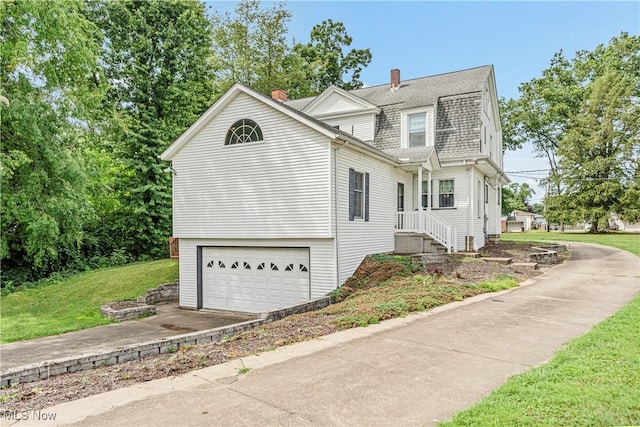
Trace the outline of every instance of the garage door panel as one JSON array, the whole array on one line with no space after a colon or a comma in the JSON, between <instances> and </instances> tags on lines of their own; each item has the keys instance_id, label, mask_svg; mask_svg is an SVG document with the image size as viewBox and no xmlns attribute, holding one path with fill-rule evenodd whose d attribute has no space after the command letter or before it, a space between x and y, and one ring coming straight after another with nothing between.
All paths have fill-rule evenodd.
<instances>
[{"instance_id":1,"label":"garage door panel","mask_svg":"<svg viewBox=\"0 0 640 427\"><path fill-rule=\"evenodd\" d=\"M223 247L203 247L202 252L202 291L204 308L254 312L273 310L305 301L310 299L309 248Z\"/></svg>"}]
</instances>

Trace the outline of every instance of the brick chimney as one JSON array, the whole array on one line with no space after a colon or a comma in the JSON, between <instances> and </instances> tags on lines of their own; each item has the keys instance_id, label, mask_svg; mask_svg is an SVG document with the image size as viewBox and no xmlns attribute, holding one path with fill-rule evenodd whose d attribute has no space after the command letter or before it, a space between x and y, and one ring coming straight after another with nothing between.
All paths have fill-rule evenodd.
<instances>
[{"instance_id":1,"label":"brick chimney","mask_svg":"<svg viewBox=\"0 0 640 427\"><path fill-rule=\"evenodd\" d=\"M392 69L390 73L390 81L391 89L395 89L399 88L400 84L400 70L398 69Z\"/></svg>"},{"instance_id":2,"label":"brick chimney","mask_svg":"<svg viewBox=\"0 0 640 427\"><path fill-rule=\"evenodd\" d=\"M272 100L273 99L282 102L288 101L287 100L287 92L281 89L273 89L271 93Z\"/></svg>"}]
</instances>

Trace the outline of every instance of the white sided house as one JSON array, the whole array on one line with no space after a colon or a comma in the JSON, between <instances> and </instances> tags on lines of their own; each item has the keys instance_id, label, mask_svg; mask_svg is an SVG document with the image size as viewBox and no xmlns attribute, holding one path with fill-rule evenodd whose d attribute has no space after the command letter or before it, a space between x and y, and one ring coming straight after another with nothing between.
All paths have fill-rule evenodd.
<instances>
[{"instance_id":1,"label":"white sided house","mask_svg":"<svg viewBox=\"0 0 640 427\"><path fill-rule=\"evenodd\" d=\"M173 180L173 236L179 239L180 265L180 306L185 308L259 312L281 308L326 295L348 279L366 255L389 252L425 252L432 242L447 251L476 250L501 233L500 186L508 181L503 172L502 139L493 66L476 68L401 82L399 70L391 70L391 84L346 91L332 86L317 97L287 101L285 91L274 90L271 99L237 83L160 156L172 162Z\"/></svg>"}]
</instances>

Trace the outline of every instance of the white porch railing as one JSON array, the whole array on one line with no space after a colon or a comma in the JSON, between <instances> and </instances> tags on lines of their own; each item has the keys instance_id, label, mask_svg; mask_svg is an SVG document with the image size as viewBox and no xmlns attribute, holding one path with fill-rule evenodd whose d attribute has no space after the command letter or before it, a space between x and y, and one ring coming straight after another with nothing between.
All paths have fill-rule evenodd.
<instances>
[{"instance_id":1,"label":"white porch railing","mask_svg":"<svg viewBox=\"0 0 640 427\"><path fill-rule=\"evenodd\" d=\"M457 252L457 229L441 219L433 215L427 211L422 211L422 224L420 224L420 211L411 211L407 212L397 212L397 231L407 231L425 233L448 249L447 252Z\"/></svg>"}]
</instances>

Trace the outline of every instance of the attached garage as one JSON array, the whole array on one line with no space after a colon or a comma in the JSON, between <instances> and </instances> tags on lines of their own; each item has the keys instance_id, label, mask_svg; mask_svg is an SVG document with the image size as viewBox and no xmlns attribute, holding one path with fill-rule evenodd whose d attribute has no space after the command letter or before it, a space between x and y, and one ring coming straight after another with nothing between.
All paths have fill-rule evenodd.
<instances>
[{"instance_id":1,"label":"attached garage","mask_svg":"<svg viewBox=\"0 0 640 427\"><path fill-rule=\"evenodd\" d=\"M310 248L258 247L201 247L201 272L200 287L202 308L246 312L262 312L281 308L307 301L311 298L310 279Z\"/></svg>"}]
</instances>

